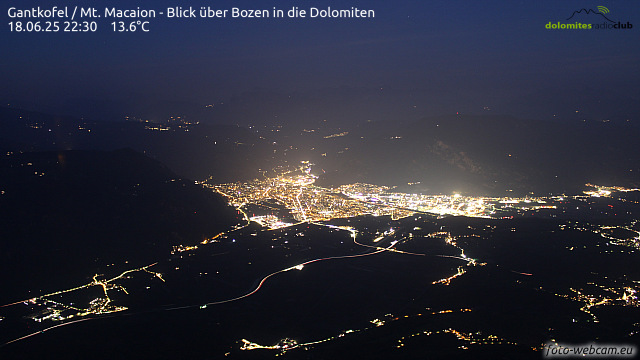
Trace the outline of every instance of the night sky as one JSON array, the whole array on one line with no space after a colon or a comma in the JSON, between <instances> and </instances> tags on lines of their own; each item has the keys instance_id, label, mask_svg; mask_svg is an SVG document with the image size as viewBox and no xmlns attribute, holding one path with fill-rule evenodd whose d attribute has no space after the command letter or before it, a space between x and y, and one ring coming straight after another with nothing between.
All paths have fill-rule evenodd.
<instances>
[{"instance_id":1,"label":"night sky","mask_svg":"<svg viewBox=\"0 0 640 360\"><path fill-rule=\"evenodd\" d=\"M425 116L459 109L470 112L487 107L524 116L533 108L551 100L571 106L600 106L594 113L605 115L627 105L626 116L638 109L640 69L640 9L634 1L345 1L164 1L23 1L2 2L3 19L0 100L3 105L81 116L77 104L99 100L102 106L123 107L138 101L179 101L203 105L222 101L255 90L288 94L334 89L380 89L394 96L412 97ZM165 9L169 6L255 9L329 7L340 9L354 7L375 10L375 18L355 19L168 19L161 17L150 20L149 33L114 33L108 19L99 19L97 33L18 33L9 31L9 20L7 10L11 5L23 10L35 6L48 7L53 6L95 6L102 14L105 7ZM581 8L594 9L598 6L607 6L609 20L632 23L633 28L624 30L545 30L546 23L603 22L597 14L579 14L569 21L565 20Z\"/></svg>"}]
</instances>

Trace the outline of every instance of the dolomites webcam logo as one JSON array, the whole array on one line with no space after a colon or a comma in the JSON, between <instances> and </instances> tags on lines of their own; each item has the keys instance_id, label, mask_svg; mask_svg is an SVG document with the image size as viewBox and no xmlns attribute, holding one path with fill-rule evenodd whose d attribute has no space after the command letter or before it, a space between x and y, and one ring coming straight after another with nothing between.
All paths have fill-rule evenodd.
<instances>
[{"instance_id":1,"label":"dolomites webcam logo","mask_svg":"<svg viewBox=\"0 0 640 360\"><path fill-rule=\"evenodd\" d=\"M597 6L597 10L583 8L575 11L565 21L574 21L570 23L556 22L554 23L550 21L545 26L546 29L561 30L613 30L632 29L633 25L628 21L624 22L612 20L608 15L610 11L606 6Z\"/></svg>"}]
</instances>

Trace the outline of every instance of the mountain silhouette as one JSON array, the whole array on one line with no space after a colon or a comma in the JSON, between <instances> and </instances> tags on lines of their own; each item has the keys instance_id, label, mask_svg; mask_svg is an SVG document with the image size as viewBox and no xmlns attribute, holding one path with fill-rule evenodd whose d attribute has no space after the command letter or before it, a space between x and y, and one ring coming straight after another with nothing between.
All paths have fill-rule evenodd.
<instances>
[{"instance_id":1,"label":"mountain silhouette","mask_svg":"<svg viewBox=\"0 0 640 360\"><path fill-rule=\"evenodd\" d=\"M602 16L605 19L610 22L614 22L614 21L608 18L602 13L598 11L594 11L593 9L587 9L583 8L577 11L574 11L570 17L565 20L570 20L574 16L583 12L584 12L587 14L593 13L594 14Z\"/></svg>"}]
</instances>

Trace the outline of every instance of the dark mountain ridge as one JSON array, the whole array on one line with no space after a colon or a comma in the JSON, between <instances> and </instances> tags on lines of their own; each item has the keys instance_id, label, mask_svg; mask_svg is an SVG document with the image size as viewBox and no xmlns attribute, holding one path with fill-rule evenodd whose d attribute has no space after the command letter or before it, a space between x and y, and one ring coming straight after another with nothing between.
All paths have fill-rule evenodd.
<instances>
[{"instance_id":1,"label":"dark mountain ridge","mask_svg":"<svg viewBox=\"0 0 640 360\"><path fill-rule=\"evenodd\" d=\"M33 289L34 284L48 288L69 286L73 284L54 284L51 279L58 281L78 281L76 277L62 276L66 273L92 275L109 264L118 263L121 267L126 260L132 266L143 266L169 254L174 245L193 245L239 222L237 211L227 205L222 197L188 180L180 178L160 163L130 149L110 151L70 151L4 154L0 159L0 236L1 276L5 295L14 295L22 290Z\"/></svg>"},{"instance_id":2,"label":"dark mountain ridge","mask_svg":"<svg viewBox=\"0 0 640 360\"><path fill-rule=\"evenodd\" d=\"M636 143L640 130L631 122L620 120L559 119L553 120L522 119L504 115L450 115L396 122L367 120L352 122L315 118L300 122L293 121L286 116L270 124L245 128L235 125L216 125L205 123L186 125L174 122L152 123L138 121L116 122L96 122L5 108L1 110L0 151L29 151L83 149L111 150L124 147L132 148L164 163L183 176L196 179L210 178L218 183L250 179L261 176L260 170L268 170L279 165L294 165L303 160L309 160L318 166L319 184L329 186L360 182L399 186L402 191L429 193L443 193L460 192L481 195L513 195L581 192L586 182L633 187L640 187L640 158Z\"/></svg>"}]
</instances>

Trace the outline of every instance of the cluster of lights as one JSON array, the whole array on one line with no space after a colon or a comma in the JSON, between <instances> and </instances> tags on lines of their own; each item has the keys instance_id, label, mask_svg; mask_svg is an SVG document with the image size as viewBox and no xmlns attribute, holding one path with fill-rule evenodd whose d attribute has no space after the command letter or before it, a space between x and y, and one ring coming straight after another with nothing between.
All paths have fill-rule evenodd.
<instances>
[{"instance_id":1,"label":"cluster of lights","mask_svg":"<svg viewBox=\"0 0 640 360\"><path fill-rule=\"evenodd\" d=\"M439 334L451 334L456 336L458 340L466 342L467 344L476 345L518 345L518 344L499 337L494 335L484 335L480 332L470 333L472 332L463 332L450 328L441 330L433 331L427 330L399 338L396 348L400 348L404 347L403 341L413 337L422 336L427 336ZM461 346L458 348L468 350L468 346Z\"/></svg>"},{"instance_id":2,"label":"cluster of lights","mask_svg":"<svg viewBox=\"0 0 640 360\"><path fill-rule=\"evenodd\" d=\"M606 196L610 195L611 193L615 191L620 192L631 192L640 191L640 189L636 188L627 188L619 186L608 186L596 185L588 183L587 182L586 186L595 188L596 190L594 193L592 190L592 193L601 194L607 194Z\"/></svg>"},{"instance_id":3,"label":"cluster of lights","mask_svg":"<svg viewBox=\"0 0 640 360\"><path fill-rule=\"evenodd\" d=\"M554 295L574 301L582 303L584 305L579 309L590 316L593 322L599 322L598 318L590 309L603 306L621 306L640 307L640 300L638 296L640 289L634 282L634 286L608 287L594 283L587 284L602 289L602 295L588 294L585 289L580 289L570 288L571 294L561 294L555 293Z\"/></svg>"},{"instance_id":4,"label":"cluster of lights","mask_svg":"<svg viewBox=\"0 0 640 360\"><path fill-rule=\"evenodd\" d=\"M636 249L640 249L640 231L636 230L639 220L633 220L625 225L615 225L617 226L595 224L589 223L584 224L580 223L566 224L559 225L560 229L563 230L574 229L574 230L591 232L609 240L608 243L612 245L623 246ZM624 237L616 236L616 230L622 230L631 236Z\"/></svg>"},{"instance_id":5,"label":"cluster of lights","mask_svg":"<svg viewBox=\"0 0 640 360\"><path fill-rule=\"evenodd\" d=\"M556 203L566 201L564 196L514 198L510 197L474 197L457 194L451 195L438 195L410 194L393 192L391 187L360 183L344 185L334 190L315 186L316 176L311 173L311 164L304 160L301 165L293 169L273 169L275 176L244 182L222 184L211 186L217 191L228 198L231 204L239 208L246 204L258 204L264 201L275 200L290 210L297 221L320 221L338 218L345 218L368 214L376 216L391 215L392 219L400 219L412 215L416 212L424 212L442 216L447 215L488 218L505 218L500 214L506 211L519 213L544 209L557 209ZM602 187L586 184L598 188L594 195L609 196L612 191L634 191L638 190L618 187ZM254 220L266 224L278 222L259 216Z\"/></svg>"},{"instance_id":6,"label":"cluster of lights","mask_svg":"<svg viewBox=\"0 0 640 360\"><path fill-rule=\"evenodd\" d=\"M269 214L268 215L256 216L251 217L250 220L257 223L262 226L272 230L288 227L294 224L281 221L279 218L273 215Z\"/></svg>"},{"instance_id":7,"label":"cluster of lights","mask_svg":"<svg viewBox=\"0 0 640 360\"><path fill-rule=\"evenodd\" d=\"M396 321L413 317L434 316L458 312L470 312L473 310L466 308L454 310L450 309L435 311L430 311L413 315L396 316L388 314L381 318L377 318L370 321L371 326L360 329L351 329L342 331L338 335L315 341L302 343L290 338L285 338L272 345L262 345L242 338L240 350L244 351L262 349L278 351L281 355L288 351L301 348L308 349L315 345L328 342L375 328L384 326ZM404 341L411 338L419 336L428 336L438 334L452 334L459 340L464 342L469 345L519 345L516 343L492 334L485 335L481 332L464 332L451 328L431 331L427 330L400 337L397 342L396 348L399 349L405 346ZM463 344L460 349L468 349Z\"/></svg>"},{"instance_id":8,"label":"cluster of lights","mask_svg":"<svg viewBox=\"0 0 640 360\"><path fill-rule=\"evenodd\" d=\"M413 211L385 205L364 202L356 198L346 198L340 193L333 190L316 186L314 184L317 177L311 173L309 162L302 162L301 166L293 170L281 171L275 177L252 181L222 184L211 186L217 191L228 198L232 205L239 208L247 204L259 204L265 201L270 201L274 200L282 204L291 211L296 221L302 222L311 221L323 221L338 218L346 218L369 214L376 216L391 215L394 220L412 215ZM250 218L263 225L272 228L279 228L287 225L264 214Z\"/></svg>"},{"instance_id":9,"label":"cluster of lights","mask_svg":"<svg viewBox=\"0 0 640 360\"><path fill-rule=\"evenodd\" d=\"M93 276L92 282L76 287L47 294L34 298L5 305L3 306L10 306L22 304L39 308L45 308L27 316L38 322L42 322L47 320L56 321L62 321L74 318L118 312L127 310L127 307L113 305L112 300L108 293L115 291L121 291L128 295L128 290L116 281L127 278L128 275L136 272L146 272L151 274L163 282L165 281L161 273L151 271L149 268L156 264L152 264L141 268L126 270L119 275L109 279L101 279L101 276L97 274ZM89 301L86 308L76 307L61 301L54 301L52 297L63 297L69 294L95 286L101 286L104 296L95 298Z\"/></svg>"},{"instance_id":10,"label":"cluster of lights","mask_svg":"<svg viewBox=\"0 0 640 360\"><path fill-rule=\"evenodd\" d=\"M456 278L466 273L466 269L462 266L458 266L457 268L457 272L454 274L448 277L432 282L433 285L437 284L450 285L451 281Z\"/></svg>"},{"instance_id":11,"label":"cluster of lights","mask_svg":"<svg viewBox=\"0 0 640 360\"><path fill-rule=\"evenodd\" d=\"M325 139L328 139L338 137L342 137L347 135L350 133L347 131L339 133L328 135L329 136L324 136Z\"/></svg>"}]
</instances>

